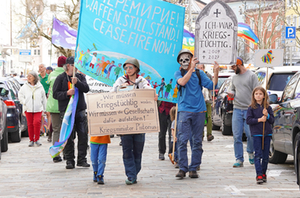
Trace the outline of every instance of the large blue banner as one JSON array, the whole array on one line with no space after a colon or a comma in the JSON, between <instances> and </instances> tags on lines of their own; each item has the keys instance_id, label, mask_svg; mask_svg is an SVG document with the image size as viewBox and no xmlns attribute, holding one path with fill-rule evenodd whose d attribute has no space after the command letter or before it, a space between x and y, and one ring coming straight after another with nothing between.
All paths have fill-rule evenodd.
<instances>
[{"instance_id":1,"label":"large blue banner","mask_svg":"<svg viewBox=\"0 0 300 198\"><path fill-rule=\"evenodd\" d=\"M176 60L178 52L182 49L182 45L184 20L184 8L167 2L156 0L87 0L81 0L81 6L78 31L75 65L80 71L106 84L112 86L116 79L124 74L123 65L127 58L132 57L138 59L140 64L141 70L140 74L149 81L159 95L159 100L171 101L175 102L177 97L177 90L176 83L174 79L174 72L179 69L179 65Z\"/></svg>"}]
</instances>

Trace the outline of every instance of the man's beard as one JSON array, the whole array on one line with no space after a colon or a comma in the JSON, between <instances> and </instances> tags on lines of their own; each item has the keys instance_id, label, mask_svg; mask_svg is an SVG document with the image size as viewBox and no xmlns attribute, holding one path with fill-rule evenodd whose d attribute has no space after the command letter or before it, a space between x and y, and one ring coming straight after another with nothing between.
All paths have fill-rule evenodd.
<instances>
[{"instance_id":1,"label":"man's beard","mask_svg":"<svg viewBox=\"0 0 300 198\"><path fill-rule=\"evenodd\" d=\"M235 73L238 74L241 72L240 68L238 67L237 66Z\"/></svg>"}]
</instances>

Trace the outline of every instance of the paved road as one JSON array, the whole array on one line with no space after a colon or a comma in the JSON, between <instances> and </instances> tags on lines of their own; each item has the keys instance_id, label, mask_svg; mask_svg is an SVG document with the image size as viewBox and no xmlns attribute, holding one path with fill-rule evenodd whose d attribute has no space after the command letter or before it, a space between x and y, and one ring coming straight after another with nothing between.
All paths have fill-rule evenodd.
<instances>
[{"instance_id":1,"label":"paved road","mask_svg":"<svg viewBox=\"0 0 300 198\"><path fill-rule=\"evenodd\" d=\"M234 162L233 147L233 140L232 136L222 136L221 131L213 131L215 139L211 142L204 141L204 151L200 174L200 178L196 179L186 178L182 180L176 180L175 175L178 171L173 166L167 158L165 161L159 161L157 148L158 142L156 133L146 134L146 142L144 150L142 169L138 177L138 182L136 185L128 186L124 182L126 178L122 161L122 153L121 148L118 144L120 140L119 138L112 138L112 142L109 146L107 164L105 172L105 185L98 185L92 181L92 168L81 168L77 167L72 170L65 170L65 162L57 163L53 163L48 151L50 144L46 141L46 137L41 137L42 147L28 147L28 138L23 138L21 143L10 143L8 152L2 154L2 158L0 161L0 196L3 197L300 197L299 187L296 184L293 162L291 157L289 157L287 163L279 165L269 164L268 183L261 185L257 185L255 181L255 170L253 165L250 165L248 161L244 163L244 168L231 168Z\"/></svg>"}]
</instances>

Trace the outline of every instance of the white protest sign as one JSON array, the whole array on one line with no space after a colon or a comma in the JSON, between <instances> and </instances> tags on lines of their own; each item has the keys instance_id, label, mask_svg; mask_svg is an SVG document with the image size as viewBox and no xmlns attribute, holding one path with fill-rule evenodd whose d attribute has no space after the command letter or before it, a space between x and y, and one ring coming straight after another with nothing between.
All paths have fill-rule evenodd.
<instances>
[{"instance_id":1,"label":"white protest sign","mask_svg":"<svg viewBox=\"0 0 300 198\"><path fill-rule=\"evenodd\" d=\"M115 134L132 134L141 133L158 132L160 129L159 125L159 121L156 101L154 101L155 93L155 89L136 89L131 91L114 92L93 94L87 94L87 111L89 134L92 136L99 136Z\"/></svg>"},{"instance_id":2,"label":"white protest sign","mask_svg":"<svg viewBox=\"0 0 300 198\"><path fill-rule=\"evenodd\" d=\"M230 7L225 3L219 0L208 3L200 13L196 21L195 42L195 56L199 59L200 63L212 64L215 60L220 64L233 64L236 62L237 50L237 34L238 24L236 16Z\"/></svg>"},{"instance_id":3,"label":"white protest sign","mask_svg":"<svg viewBox=\"0 0 300 198\"><path fill-rule=\"evenodd\" d=\"M257 67L270 67L283 66L283 50L281 49L263 49L259 50L256 50L255 54L254 55L254 66Z\"/></svg>"},{"instance_id":4,"label":"white protest sign","mask_svg":"<svg viewBox=\"0 0 300 198\"><path fill-rule=\"evenodd\" d=\"M86 76L86 80L88 85L89 85L90 90L89 93L98 93L109 92L112 88L112 87L101 82L89 76Z\"/></svg>"}]
</instances>

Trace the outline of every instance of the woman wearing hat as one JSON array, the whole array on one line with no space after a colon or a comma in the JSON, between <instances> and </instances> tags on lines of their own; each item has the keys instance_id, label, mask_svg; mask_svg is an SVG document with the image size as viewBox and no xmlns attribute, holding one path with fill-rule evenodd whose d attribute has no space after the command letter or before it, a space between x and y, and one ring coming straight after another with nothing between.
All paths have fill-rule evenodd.
<instances>
[{"instance_id":1,"label":"woman wearing hat","mask_svg":"<svg viewBox=\"0 0 300 198\"><path fill-rule=\"evenodd\" d=\"M125 171L127 178L125 182L128 186L129 185L137 183L137 176L141 168L142 155L145 139L145 133L137 134L123 135L121 136L123 155L123 162L125 167ZM114 84L111 92L115 92L121 88L127 88L131 86L135 89L153 89L149 83L146 79L139 75L140 70L140 66L138 60L134 58L128 58L123 65L124 70L127 71L125 75L118 78ZM157 102L157 94L155 99Z\"/></svg>"}]
</instances>

